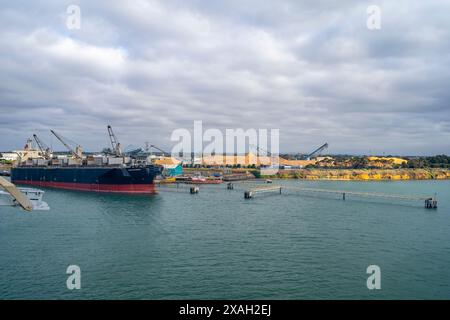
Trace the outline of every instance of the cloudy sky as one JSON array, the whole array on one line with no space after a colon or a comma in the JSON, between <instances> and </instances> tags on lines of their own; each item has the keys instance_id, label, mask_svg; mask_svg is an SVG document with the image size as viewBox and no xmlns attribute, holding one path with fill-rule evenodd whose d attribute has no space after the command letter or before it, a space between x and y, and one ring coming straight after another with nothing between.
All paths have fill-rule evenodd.
<instances>
[{"instance_id":1,"label":"cloudy sky","mask_svg":"<svg viewBox=\"0 0 450 320\"><path fill-rule=\"evenodd\" d=\"M192 130L194 120L202 120L205 128L280 128L281 152L306 152L325 142L330 144L329 153L394 154L450 154L450 1L346 1L299 0L287 1L233 0L223 1L177 0L151 1L0 1L0 150L18 149L33 132L58 150L56 139L50 137L48 129L52 128L82 145L88 150L99 150L108 144L106 124L112 124L123 145L141 145L146 141L171 150L170 134L179 127ZM371 30L366 26L368 5L378 5L381 10L381 30ZM81 29L67 29L67 7L73 3L81 8Z\"/></svg>"}]
</instances>

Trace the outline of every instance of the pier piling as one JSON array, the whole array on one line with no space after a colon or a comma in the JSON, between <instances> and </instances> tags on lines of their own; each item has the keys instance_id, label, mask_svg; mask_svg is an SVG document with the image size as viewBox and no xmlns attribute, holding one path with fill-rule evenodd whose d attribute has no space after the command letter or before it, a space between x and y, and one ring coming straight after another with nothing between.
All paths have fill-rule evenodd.
<instances>
[{"instance_id":1,"label":"pier piling","mask_svg":"<svg viewBox=\"0 0 450 320\"><path fill-rule=\"evenodd\" d=\"M195 186L194 187L190 187L190 194L198 194L199 192L199 187Z\"/></svg>"},{"instance_id":2,"label":"pier piling","mask_svg":"<svg viewBox=\"0 0 450 320\"><path fill-rule=\"evenodd\" d=\"M430 209L437 209L437 200L433 198L430 198L425 200L425 208Z\"/></svg>"}]
</instances>

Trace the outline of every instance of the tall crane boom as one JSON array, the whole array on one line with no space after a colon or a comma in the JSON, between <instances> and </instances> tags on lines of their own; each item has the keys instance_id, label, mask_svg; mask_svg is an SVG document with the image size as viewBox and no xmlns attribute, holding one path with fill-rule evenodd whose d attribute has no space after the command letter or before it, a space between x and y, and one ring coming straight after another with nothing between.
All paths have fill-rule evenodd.
<instances>
[{"instance_id":1,"label":"tall crane boom","mask_svg":"<svg viewBox=\"0 0 450 320\"><path fill-rule=\"evenodd\" d=\"M324 144L318 148L308 155L306 157L307 160L309 160L315 155L319 153L325 149L329 147L328 143L326 143Z\"/></svg>"},{"instance_id":2,"label":"tall crane boom","mask_svg":"<svg viewBox=\"0 0 450 320\"><path fill-rule=\"evenodd\" d=\"M53 135L69 150L74 157L78 159L82 159L82 156L79 154L82 152L77 152L70 147L62 138L62 137L58 135L55 131L51 130L50 130ZM79 150L81 149L78 145L77 149Z\"/></svg>"},{"instance_id":3,"label":"tall crane boom","mask_svg":"<svg viewBox=\"0 0 450 320\"><path fill-rule=\"evenodd\" d=\"M122 156L121 144L119 142L112 129L111 125L109 125L107 126L111 144L112 148L113 151L116 156Z\"/></svg>"},{"instance_id":4,"label":"tall crane boom","mask_svg":"<svg viewBox=\"0 0 450 320\"><path fill-rule=\"evenodd\" d=\"M154 145L150 145L150 148L153 148L157 150L162 152L163 156L166 156L164 155L169 154L165 152L165 151L158 147Z\"/></svg>"},{"instance_id":5,"label":"tall crane boom","mask_svg":"<svg viewBox=\"0 0 450 320\"><path fill-rule=\"evenodd\" d=\"M51 149L46 145L42 142L36 134L33 134L33 137L36 142L36 143L38 146L38 147L45 159L50 159L51 155Z\"/></svg>"}]
</instances>

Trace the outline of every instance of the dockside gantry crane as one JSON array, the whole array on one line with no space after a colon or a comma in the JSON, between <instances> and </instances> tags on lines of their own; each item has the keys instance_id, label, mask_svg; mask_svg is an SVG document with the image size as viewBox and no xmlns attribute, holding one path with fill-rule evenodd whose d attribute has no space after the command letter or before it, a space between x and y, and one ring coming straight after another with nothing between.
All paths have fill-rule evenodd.
<instances>
[{"instance_id":1,"label":"dockside gantry crane","mask_svg":"<svg viewBox=\"0 0 450 320\"><path fill-rule=\"evenodd\" d=\"M153 148L161 152L162 153L162 157L163 156L169 155L169 154L160 148L154 145L150 145L149 147L150 148L148 149Z\"/></svg>"},{"instance_id":2,"label":"dockside gantry crane","mask_svg":"<svg viewBox=\"0 0 450 320\"><path fill-rule=\"evenodd\" d=\"M77 146L75 151L73 149L69 144L65 142L61 136L54 131L52 130L50 130L53 135L69 150L74 158L78 159L82 159L82 149L80 145Z\"/></svg>"},{"instance_id":3,"label":"dockside gantry crane","mask_svg":"<svg viewBox=\"0 0 450 320\"><path fill-rule=\"evenodd\" d=\"M326 143L324 144L306 156L306 160L311 160L311 158L317 154L318 154L324 150L329 147L328 143Z\"/></svg>"},{"instance_id":4,"label":"dockside gantry crane","mask_svg":"<svg viewBox=\"0 0 450 320\"><path fill-rule=\"evenodd\" d=\"M43 157L48 160L49 159L51 158L51 154L52 152L50 148L41 140L39 138L36 134L33 134L33 137Z\"/></svg>"},{"instance_id":5,"label":"dockside gantry crane","mask_svg":"<svg viewBox=\"0 0 450 320\"><path fill-rule=\"evenodd\" d=\"M112 128L111 125L109 125L107 126L111 144L113 153L117 156L119 157L123 156L121 145L114 133Z\"/></svg>"}]
</instances>

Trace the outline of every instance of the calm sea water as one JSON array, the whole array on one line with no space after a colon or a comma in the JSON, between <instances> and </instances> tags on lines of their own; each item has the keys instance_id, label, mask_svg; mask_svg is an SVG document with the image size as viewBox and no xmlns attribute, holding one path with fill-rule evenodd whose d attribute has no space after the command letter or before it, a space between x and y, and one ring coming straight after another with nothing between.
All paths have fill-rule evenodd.
<instances>
[{"instance_id":1,"label":"calm sea water","mask_svg":"<svg viewBox=\"0 0 450 320\"><path fill-rule=\"evenodd\" d=\"M202 187L198 195L190 195L187 190L167 191L151 197L94 194L46 189L45 198L52 210L30 213L12 208L0 207L0 299L107 299L298 299L333 298L367 299L394 298L407 299L450 298L450 181L368 182L318 182L282 181L285 185L405 194L438 194L439 206L438 210L425 210L421 202L388 202L351 198L344 202L336 197L287 194L258 197L244 201L243 190L228 191L224 185ZM70 291L66 287L66 267L74 264L80 266L82 289ZM366 268L373 263L381 267L381 290L368 290Z\"/></svg>"}]
</instances>

